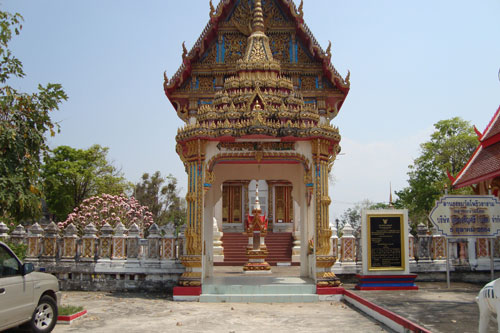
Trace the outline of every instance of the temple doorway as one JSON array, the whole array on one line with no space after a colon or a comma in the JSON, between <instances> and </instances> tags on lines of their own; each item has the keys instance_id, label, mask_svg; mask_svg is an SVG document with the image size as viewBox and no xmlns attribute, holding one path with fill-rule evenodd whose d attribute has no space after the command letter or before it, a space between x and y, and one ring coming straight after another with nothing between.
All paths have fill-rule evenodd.
<instances>
[{"instance_id":1,"label":"temple doorway","mask_svg":"<svg viewBox=\"0 0 500 333\"><path fill-rule=\"evenodd\" d=\"M222 223L218 223L217 218L214 218L214 246L213 277L224 277L245 276L244 267L249 261L247 254L249 240L246 232L258 195L260 214L264 217L267 233L263 236L266 249L268 253L265 261L271 265L271 276L276 277L300 277L300 246L295 248L296 256L292 262L294 243L294 237L299 235L293 231L300 228L294 228L294 221L298 221L294 215L295 211L300 212L300 208L294 209L293 190L293 184L287 180L259 180L230 180L222 183ZM254 233L253 242L253 251L258 241ZM215 211L215 216L220 215Z\"/></svg>"}]
</instances>

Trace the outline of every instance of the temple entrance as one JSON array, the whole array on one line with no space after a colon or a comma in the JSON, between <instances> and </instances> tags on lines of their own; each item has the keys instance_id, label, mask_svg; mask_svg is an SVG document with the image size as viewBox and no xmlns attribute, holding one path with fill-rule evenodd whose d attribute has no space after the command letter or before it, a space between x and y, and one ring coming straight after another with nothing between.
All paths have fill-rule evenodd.
<instances>
[{"instance_id":1,"label":"temple entrance","mask_svg":"<svg viewBox=\"0 0 500 333\"><path fill-rule=\"evenodd\" d=\"M185 269L179 280L179 285L199 291L204 282L214 276L214 262L224 262L228 252L214 236L231 232L235 235L245 233L248 246L253 245L252 232L259 232L269 240L270 235L284 235L293 241L292 256L276 258L277 265L281 260L300 264L300 278L311 280L319 287L337 286L341 283L331 270L336 258L331 254L329 218L328 174L340 149L340 133L330 122L338 113L349 90L349 74L344 80L330 63L330 47L324 52L303 24L301 5L298 10L291 1L252 1L222 1L210 13L211 21L192 50L183 49L183 65L170 81L165 75L164 89L178 115L185 123L176 136L176 150L183 162L188 175L187 202L187 223L185 247L181 261ZM250 218L250 206L253 202L253 184L258 182L261 196L261 213L265 220L260 222L253 216L251 233L244 223ZM248 264L267 257L265 245L261 241L260 253L252 253L252 248L246 250ZM263 222L267 229L261 229Z\"/></svg>"},{"instance_id":2,"label":"temple entrance","mask_svg":"<svg viewBox=\"0 0 500 333\"><path fill-rule=\"evenodd\" d=\"M284 164L261 164L245 162L235 164L224 161L220 161L213 166L214 182L205 194L204 207L204 246L206 250L204 265L204 278L211 278L221 271L243 274L243 266L248 262L247 251L248 238L245 234L245 221L252 213L252 208L256 199L256 189L258 188L261 213L267 221L267 233L265 237L265 243L269 253L266 259L272 267L272 272L288 273L290 275L308 277L310 274L307 247L301 247L314 237L313 207L307 204L307 189L303 179L306 173L303 165L297 161Z\"/></svg>"},{"instance_id":3,"label":"temple entrance","mask_svg":"<svg viewBox=\"0 0 500 333\"><path fill-rule=\"evenodd\" d=\"M266 222L266 232L265 241L268 251L267 261L273 266L298 266L300 262L300 252L299 241L295 242L295 251L294 248L294 237L298 237L298 226L294 228L294 220L298 221L294 216L294 202L292 193L293 187L292 182L285 180L232 180L223 182L222 189L222 224L215 216L214 245L215 249L213 262L215 266L243 266L247 261L246 245L248 241L243 234L246 230L246 225L256 199L256 193L258 188L259 203L260 211ZM216 217L220 214L215 212Z\"/></svg>"}]
</instances>

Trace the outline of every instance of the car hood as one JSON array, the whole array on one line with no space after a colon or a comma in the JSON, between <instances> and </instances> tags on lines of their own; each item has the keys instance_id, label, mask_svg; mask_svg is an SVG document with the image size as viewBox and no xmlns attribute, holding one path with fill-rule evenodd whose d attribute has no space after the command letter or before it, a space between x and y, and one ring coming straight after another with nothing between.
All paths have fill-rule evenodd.
<instances>
[{"instance_id":1,"label":"car hood","mask_svg":"<svg viewBox=\"0 0 500 333\"><path fill-rule=\"evenodd\" d=\"M52 275L47 273L37 272L32 272L28 274L34 280L45 280L58 281L56 277Z\"/></svg>"}]
</instances>

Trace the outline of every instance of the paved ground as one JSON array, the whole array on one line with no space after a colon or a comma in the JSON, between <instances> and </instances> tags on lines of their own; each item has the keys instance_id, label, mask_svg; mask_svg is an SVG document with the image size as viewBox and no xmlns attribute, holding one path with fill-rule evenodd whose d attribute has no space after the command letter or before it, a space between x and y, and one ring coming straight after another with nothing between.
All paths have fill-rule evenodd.
<instances>
[{"instance_id":1,"label":"paved ground","mask_svg":"<svg viewBox=\"0 0 500 333\"><path fill-rule=\"evenodd\" d=\"M452 282L450 290L445 283L427 283L417 283L420 289L417 291L354 291L355 293L372 302L404 317L436 333L455 332L472 333L478 330L479 311L475 299L483 285L464 283ZM489 332L498 332L495 325L491 320Z\"/></svg>"},{"instance_id":2,"label":"paved ground","mask_svg":"<svg viewBox=\"0 0 500 333\"><path fill-rule=\"evenodd\" d=\"M167 297L156 295L88 292L64 292L63 304L83 305L90 312L87 316L76 321L70 326L57 325L54 332L155 332L261 332L371 332L391 332L369 318L342 303L334 302L281 304L211 303L183 302L174 302Z\"/></svg>"},{"instance_id":3,"label":"paved ground","mask_svg":"<svg viewBox=\"0 0 500 333\"><path fill-rule=\"evenodd\" d=\"M392 331L342 302L332 302L281 304L215 303L173 302L171 295L127 293L78 292L63 292L63 304L83 305L89 312L87 316L76 321L70 326L57 325L54 332L167 332L292 332L390 332ZM451 289L447 289L446 283L416 283L421 289L417 291L357 291L353 290L354 285L345 285L345 288L351 290L366 299L406 318L436 333L459 332L477 332L479 313L475 298L482 286L468 283L452 283ZM273 274L285 276L298 276L298 267L273 267ZM216 269L216 276L235 276L241 273L241 268L221 267ZM490 323L490 332L497 332L496 324ZM11 330L8 332L21 332L18 330Z\"/></svg>"}]
</instances>

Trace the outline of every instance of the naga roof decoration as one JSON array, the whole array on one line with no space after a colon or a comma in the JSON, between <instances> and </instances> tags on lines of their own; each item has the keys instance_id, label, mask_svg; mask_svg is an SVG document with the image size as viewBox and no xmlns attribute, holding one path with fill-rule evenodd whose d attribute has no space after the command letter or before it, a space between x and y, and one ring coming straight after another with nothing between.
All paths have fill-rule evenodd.
<instances>
[{"instance_id":1,"label":"naga roof decoration","mask_svg":"<svg viewBox=\"0 0 500 333\"><path fill-rule=\"evenodd\" d=\"M281 63L273 57L269 39L265 32L264 20L261 1L256 0L253 12L252 32L247 41L245 53L237 62L235 75L225 79L223 89L215 92L215 96L211 102L198 107L195 121L188 124L178 131L177 142L185 142L196 138L207 139L220 139L224 137L265 136L287 138L291 140L317 138L323 138L337 143L341 140L338 129L330 125L326 118L330 119L335 116L336 110L320 112L316 104L306 104L302 95L295 87L291 79L281 74Z\"/></svg>"},{"instance_id":2,"label":"naga roof decoration","mask_svg":"<svg viewBox=\"0 0 500 333\"><path fill-rule=\"evenodd\" d=\"M225 81L231 76L238 77L241 69L240 60L248 48L246 43L252 40L248 36L256 32L254 24L256 0L221 0L216 9L210 0L210 19L199 38L189 52L183 43L182 65L171 79L164 75L164 91L182 120L188 122L190 117L197 117L199 106L212 103L215 93L224 87L228 94L235 91L228 91ZM316 40L303 20L302 1L298 9L292 0L263 0L260 5L261 11L257 31L268 36L268 54L277 58L268 64L280 76L290 77L287 90L295 87L302 93L308 104L316 104L318 108L327 112L327 117L331 120L338 113L349 91L350 85L349 79L350 73L344 79L331 64L331 43L325 52ZM273 76L260 79L275 80L278 78ZM264 93L261 85L260 94ZM233 80L233 85L238 80Z\"/></svg>"}]
</instances>

